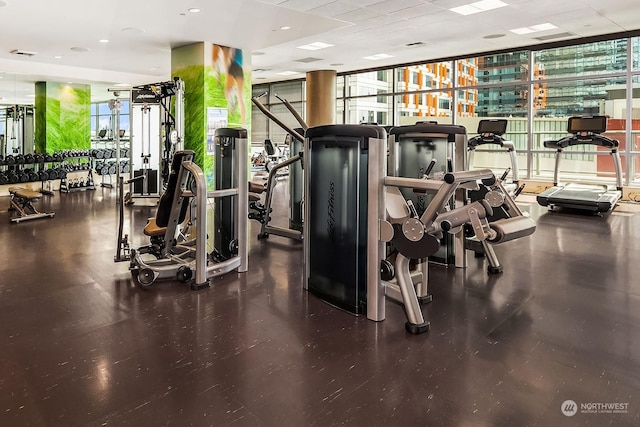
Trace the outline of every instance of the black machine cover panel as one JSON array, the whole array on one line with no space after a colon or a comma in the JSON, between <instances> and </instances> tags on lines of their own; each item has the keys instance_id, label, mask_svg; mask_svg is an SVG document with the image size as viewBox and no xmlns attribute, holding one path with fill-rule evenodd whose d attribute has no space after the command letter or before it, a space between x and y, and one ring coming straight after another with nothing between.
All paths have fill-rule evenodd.
<instances>
[{"instance_id":1,"label":"black machine cover panel","mask_svg":"<svg viewBox=\"0 0 640 427\"><path fill-rule=\"evenodd\" d=\"M308 289L323 299L341 308L357 314L363 311L362 303L366 294L366 275L367 191L368 187L367 176L368 151L361 148L366 145L363 136L355 137L351 128L348 136L333 136L317 137L315 131L306 134L309 140L311 176L307 203L313 212L307 225L310 244ZM364 133L379 135L365 129Z\"/></svg>"}]
</instances>

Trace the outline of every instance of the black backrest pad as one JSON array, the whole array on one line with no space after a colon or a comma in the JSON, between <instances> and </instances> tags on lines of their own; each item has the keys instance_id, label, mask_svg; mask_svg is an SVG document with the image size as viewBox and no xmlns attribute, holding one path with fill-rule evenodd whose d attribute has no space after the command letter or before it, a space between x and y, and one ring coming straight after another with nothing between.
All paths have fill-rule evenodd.
<instances>
[{"instance_id":1,"label":"black backrest pad","mask_svg":"<svg viewBox=\"0 0 640 427\"><path fill-rule=\"evenodd\" d=\"M178 175L183 159L195 156L192 150L183 150L175 153L172 162L171 170L165 192L161 196L156 214L156 225L160 227L167 227L171 213L172 204L176 190L179 191L178 185ZM188 206L188 203L183 203L179 217L179 223L184 220Z\"/></svg>"},{"instance_id":2,"label":"black backrest pad","mask_svg":"<svg viewBox=\"0 0 640 427\"><path fill-rule=\"evenodd\" d=\"M265 149L267 153L269 156L273 156L275 154L275 150L272 141L269 139L265 139L264 143Z\"/></svg>"}]
</instances>

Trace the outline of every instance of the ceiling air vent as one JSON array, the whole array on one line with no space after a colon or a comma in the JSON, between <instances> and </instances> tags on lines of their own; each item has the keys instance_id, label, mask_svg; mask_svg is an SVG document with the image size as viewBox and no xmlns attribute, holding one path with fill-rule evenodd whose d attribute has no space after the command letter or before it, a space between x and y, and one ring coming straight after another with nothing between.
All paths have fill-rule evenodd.
<instances>
[{"instance_id":1,"label":"ceiling air vent","mask_svg":"<svg viewBox=\"0 0 640 427\"><path fill-rule=\"evenodd\" d=\"M420 46L425 44L425 43L421 41L416 41L418 42L413 42L405 44L406 47L415 47Z\"/></svg>"},{"instance_id":2,"label":"ceiling air vent","mask_svg":"<svg viewBox=\"0 0 640 427\"><path fill-rule=\"evenodd\" d=\"M28 51L16 49L13 50L9 52L11 53L11 54L19 56L31 57L37 54L37 52Z\"/></svg>"},{"instance_id":3,"label":"ceiling air vent","mask_svg":"<svg viewBox=\"0 0 640 427\"><path fill-rule=\"evenodd\" d=\"M533 37L536 39L540 41L546 41L554 39L568 37L575 36L575 34L570 32L562 32L564 33L560 33L543 36L537 37Z\"/></svg>"},{"instance_id":4,"label":"ceiling air vent","mask_svg":"<svg viewBox=\"0 0 640 427\"><path fill-rule=\"evenodd\" d=\"M295 62L308 63L319 61L323 60L321 58L309 57L305 57L307 58L303 58L295 60Z\"/></svg>"}]
</instances>

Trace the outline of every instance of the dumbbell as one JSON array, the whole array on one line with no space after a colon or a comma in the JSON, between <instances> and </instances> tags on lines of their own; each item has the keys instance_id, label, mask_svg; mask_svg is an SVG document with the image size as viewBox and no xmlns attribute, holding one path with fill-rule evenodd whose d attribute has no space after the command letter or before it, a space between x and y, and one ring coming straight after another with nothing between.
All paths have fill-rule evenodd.
<instances>
[{"instance_id":1,"label":"dumbbell","mask_svg":"<svg viewBox=\"0 0 640 427\"><path fill-rule=\"evenodd\" d=\"M34 162L34 158L33 154L28 154L24 155L24 163L27 164L33 164Z\"/></svg>"},{"instance_id":2,"label":"dumbbell","mask_svg":"<svg viewBox=\"0 0 640 427\"><path fill-rule=\"evenodd\" d=\"M58 167L57 170L57 172L59 179L65 179L67 176L67 171L64 169L60 167Z\"/></svg>"},{"instance_id":3,"label":"dumbbell","mask_svg":"<svg viewBox=\"0 0 640 427\"><path fill-rule=\"evenodd\" d=\"M130 169L129 162L124 162L121 166L121 172L124 173L129 173L130 171Z\"/></svg>"},{"instance_id":4,"label":"dumbbell","mask_svg":"<svg viewBox=\"0 0 640 427\"><path fill-rule=\"evenodd\" d=\"M7 173L7 177L10 184L15 184L19 182L19 178L18 175L16 175L14 171L8 171Z\"/></svg>"},{"instance_id":5,"label":"dumbbell","mask_svg":"<svg viewBox=\"0 0 640 427\"><path fill-rule=\"evenodd\" d=\"M15 163L18 164L24 164L24 155L20 154L17 154L15 157Z\"/></svg>"},{"instance_id":6,"label":"dumbbell","mask_svg":"<svg viewBox=\"0 0 640 427\"><path fill-rule=\"evenodd\" d=\"M5 159L5 164L10 165L16 164L15 163L15 157L12 155L7 155Z\"/></svg>"},{"instance_id":7,"label":"dumbbell","mask_svg":"<svg viewBox=\"0 0 640 427\"><path fill-rule=\"evenodd\" d=\"M48 179L50 180L54 180L58 179L58 176L56 171L57 170L49 168L51 169L47 169L46 171L48 175Z\"/></svg>"},{"instance_id":8,"label":"dumbbell","mask_svg":"<svg viewBox=\"0 0 640 427\"><path fill-rule=\"evenodd\" d=\"M29 182L29 173L25 171L21 171L18 173L19 181L19 182L24 183Z\"/></svg>"},{"instance_id":9,"label":"dumbbell","mask_svg":"<svg viewBox=\"0 0 640 427\"><path fill-rule=\"evenodd\" d=\"M8 177L2 172L0 172L0 185L4 185L9 183Z\"/></svg>"},{"instance_id":10,"label":"dumbbell","mask_svg":"<svg viewBox=\"0 0 640 427\"><path fill-rule=\"evenodd\" d=\"M54 152L53 156L53 161L55 162L59 162L63 159L62 158L59 152Z\"/></svg>"},{"instance_id":11,"label":"dumbbell","mask_svg":"<svg viewBox=\"0 0 640 427\"><path fill-rule=\"evenodd\" d=\"M44 161L44 155L40 154L36 154L35 156L34 154L34 162L37 163L43 163Z\"/></svg>"},{"instance_id":12,"label":"dumbbell","mask_svg":"<svg viewBox=\"0 0 640 427\"><path fill-rule=\"evenodd\" d=\"M46 170L42 170L38 172L38 176L39 180L44 182L49 180L49 175L47 171Z\"/></svg>"},{"instance_id":13,"label":"dumbbell","mask_svg":"<svg viewBox=\"0 0 640 427\"><path fill-rule=\"evenodd\" d=\"M30 182L34 182L39 180L39 177L37 173L32 169L26 169L24 172L28 174L28 181Z\"/></svg>"}]
</instances>

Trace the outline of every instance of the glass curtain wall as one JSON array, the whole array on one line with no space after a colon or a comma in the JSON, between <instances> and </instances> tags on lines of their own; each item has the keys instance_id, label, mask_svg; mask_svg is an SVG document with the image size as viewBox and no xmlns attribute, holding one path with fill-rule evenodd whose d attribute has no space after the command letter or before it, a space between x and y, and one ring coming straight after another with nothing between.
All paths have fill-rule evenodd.
<instances>
[{"instance_id":1,"label":"glass curtain wall","mask_svg":"<svg viewBox=\"0 0 640 427\"><path fill-rule=\"evenodd\" d=\"M305 116L305 81L297 81L283 82L268 84L254 85L252 88L252 96L258 96L266 94L259 99L264 105L284 123L294 129L299 128L300 125L284 104L279 98L287 100L298 113L304 118ZM252 152L258 152L262 151L265 139L270 139L276 148L284 150L286 132L280 127L265 116L255 105L252 109L252 123L251 130Z\"/></svg>"},{"instance_id":2,"label":"glass curtain wall","mask_svg":"<svg viewBox=\"0 0 640 427\"><path fill-rule=\"evenodd\" d=\"M479 120L486 118L508 118L506 138L513 141L517 151L521 178L548 180L553 176L555 152L543 146L545 140L567 136L567 119L574 115L605 115L609 117L606 135L619 141L623 167L624 185L640 185L640 37L625 37L607 40L542 49L525 49L507 53L479 55L447 61L421 63L341 75L336 79L337 123L354 123L370 122L386 126L413 124L418 121L433 121L463 125L470 137L476 134ZM588 145L569 148L561 163L560 177L565 180L600 181L613 184L615 176L610 153ZM509 157L498 147L484 146L476 152L473 167L489 167L498 170L509 166ZM254 92L282 93L281 85L291 85L292 95L285 96L304 113L304 81L256 85ZM284 136L274 124L255 125L259 121L254 111L254 141L259 141L269 134L274 141Z\"/></svg>"}]
</instances>

